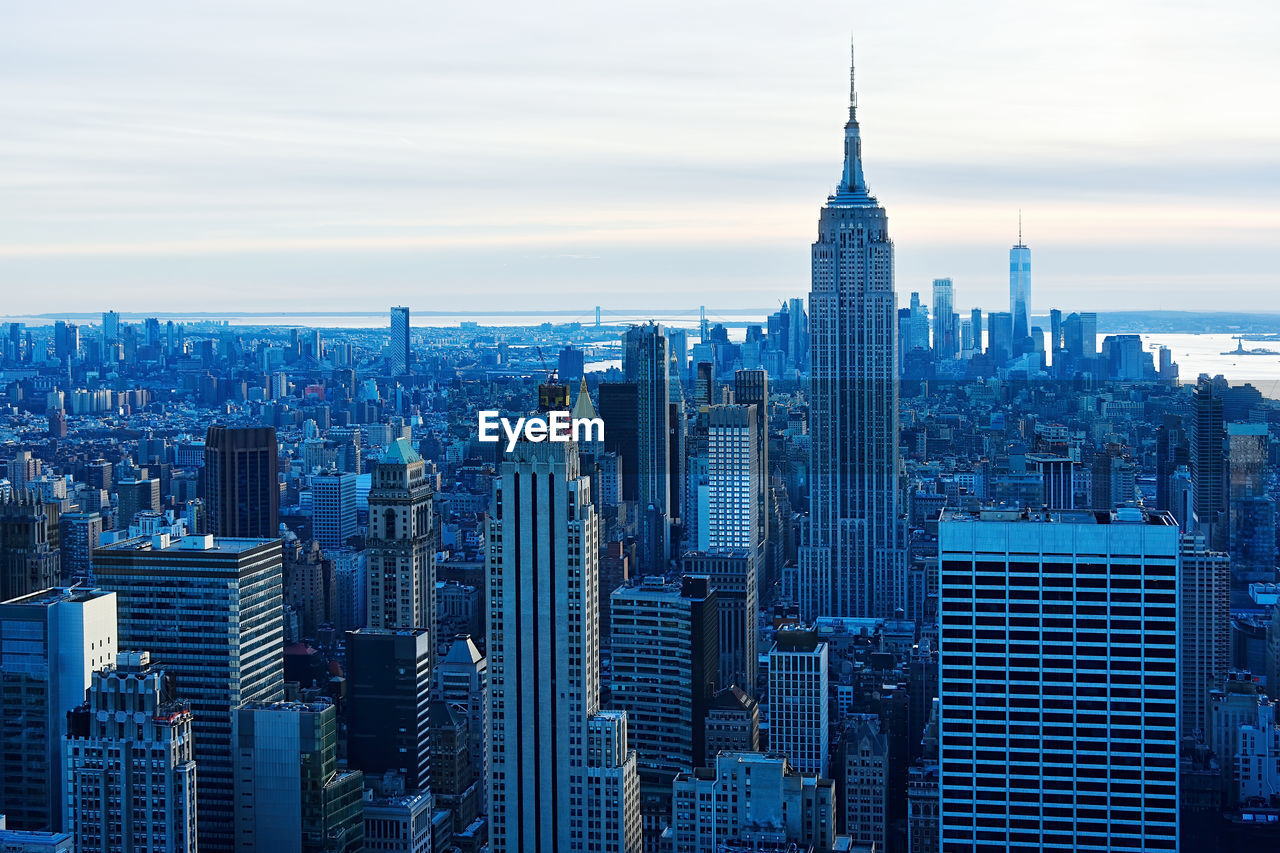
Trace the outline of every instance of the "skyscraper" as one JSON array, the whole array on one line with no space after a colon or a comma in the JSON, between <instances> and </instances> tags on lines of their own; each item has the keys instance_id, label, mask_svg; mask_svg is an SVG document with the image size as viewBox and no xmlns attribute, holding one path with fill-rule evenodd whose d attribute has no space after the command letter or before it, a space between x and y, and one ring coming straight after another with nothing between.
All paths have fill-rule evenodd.
<instances>
[{"instance_id":1,"label":"skyscraper","mask_svg":"<svg viewBox=\"0 0 1280 853\"><path fill-rule=\"evenodd\" d=\"M489 795L490 849L496 853L558 853L562 851L606 851L636 853L642 848L636 754L627 748L626 713L599 711L598 593L599 522L591 503L589 479L580 476L576 443L521 443L504 460L494 486L486 556L489 591L488 623L491 737Z\"/></svg>"},{"instance_id":2,"label":"skyscraper","mask_svg":"<svg viewBox=\"0 0 1280 853\"><path fill-rule=\"evenodd\" d=\"M749 405L755 407L758 484L757 489L759 542L766 548L770 537L768 499L770 486L768 397L769 393L768 373L764 369L738 370L735 377L734 402L739 405Z\"/></svg>"},{"instance_id":3,"label":"skyscraper","mask_svg":"<svg viewBox=\"0 0 1280 853\"><path fill-rule=\"evenodd\" d=\"M431 487L426 477L426 464L407 438L400 437L390 444L375 467L368 499L369 524L366 546L368 558L368 625L375 628L432 629L435 621L434 525Z\"/></svg>"},{"instance_id":4,"label":"skyscraper","mask_svg":"<svg viewBox=\"0 0 1280 853\"><path fill-rule=\"evenodd\" d=\"M1198 732L1203 739L1208 737L1208 708L1210 691L1220 688L1227 677L1230 661L1230 558L1226 553L1210 551L1203 536L1184 532L1181 538L1178 623L1179 627L1179 650L1182 663L1180 675L1180 734L1184 736Z\"/></svg>"},{"instance_id":5,"label":"skyscraper","mask_svg":"<svg viewBox=\"0 0 1280 853\"><path fill-rule=\"evenodd\" d=\"M94 671L114 660L117 641L117 597L107 591L76 589L47 589L0 603L0 752L0 813L6 816L9 830L61 830L65 821L62 740L67 731L67 713L82 704Z\"/></svg>"},{"instance_id":6,"label":"skyscraper","mask_svg":"<svg viewBox=\"0 0 1280 853\"><path fill-rule=\"evenodd\" d=\"M1009 288L1010 313L1013 319L1013 335L1015 347L1019 347L1031 335L1030 310L1031 288L1030 277L1031 261L1029 248L1023 244L1022 239L1020 214L1018 243L1010 249L1009 262L1010 267Z\"/></svg>"},{"instance_id":7,"label":"skyscraper","mask_svg":"<svg viewBox=\"0 0 1280 853\"><path fill-rule=\"evenodd\" d=\"M148 652L125 652L93 674L86 705L72 712L65 742L67 809L66 827L78 837L79 849L96 853L130 853L146 850L162 853L194 853L197 849L197 770L193 755L192 718L189 704L176 695L176 681L151 662Z\"/></svg>"},{"instance_id":8,"label":"skyscraper","mask_svg":"<svg viewBox=\"0 0 1280 853\"><path fill-rule=\"evenodd\" d=\"M821 210L818 240L812 245L810 449L811 495L809 543L800 554L802 613L807 619L817 615L886 616L905 604L905 567L898 507L899 420L893 252L885 211L870 193L863 177L860 136L851 68L850 112L845 129L844 170L840 185Z\"/></svg>"},{"instance_id":9,"label":"skyscraper","mask_svg":"<svg viewBox=\"0 0 1280 853\"><path fill-rule=\"evenodd\" d=\"M940 767L942 849L999 849L1149 851L1178 849L1178 528L1170 516L1127 507L1108 514L1077 511L1054 513L990 510L976 514L945 511L939 524L941 655Z\"/></svg>"},{"instance_id":10,"label":"skyscraper","mask_svg":"<svg viewBox=\"0 0 1280 853\"><path fill-rule=\"evenodd\" d=\"M707 489L699 491L698 550L747 550L758 556L762 553L760 514L762 510L758 426L755 407L744 405L717 405L709 408L707 432Z\"/></svg>"},{"instance_id":11,"label":"skyscraper","mask_svg":"<svg viewBox=\"0 0 1280 853\"><path fill-rule=\"evenodd\" d=\"M933 279L933 338L932 347L936 358L941 359L954 358L959 348L959 343L953 306L954 302L953 284L950 278Z\"/></svg>"},{"instance_id":12,"label":"skyscraper","mask_svg":"<svg viewBox=\"0 0 1280 853\"><path fill-rule=\"evenodd\" d=\"M228 853L234 846L232 735L233 710L245 701L280 701L284 693L281 542L277 539L244 539L189 536L173 540L165 534L119 540L94 552L94 574L104 589L115 591L119 604L119 643L127 648L150 650L151 658L176 680L182 698L190 701L193 714L194 756L198 767L197 804L199 847L202 853Z\"/></svg>"},{"instance_id":13,"label":"skyscraper","mask_svg":"<svg viewBox=\"0 0 1280 853\"><path fill-rule=\"evenodd\" d=\"M0 601L5 601L38 592L58 585L61 573L60 533L58 505L46 503L35 493L20 487L11 501L0 497Z\"/></svg>"},{"instance_id":14,"label":"skyscraper","mask_svg":"<svg viewBox=\"0 0 1280 853\"><path fill-rule=\"evenodd\" d=\"M792 627L779 631L774 645L769 654L769 685L768 698L770 729L770 750L784 755L797 770L824 778L828 776L829 740L828 648L815 631Z\"/></svg>"},{"instance_id":15,"label":"skyscraper","mask_svg":"<svg viewBox=\"0 0 1280 853\"><path fill-rule=\"evenodd\" d=\"M236 711L234 730L235 788L235 840L237 853L358 853L364 850L363 773L337 769L337 720L335 707L326 700L312 703L282 702L248 702Z\"/></svg>"},{"instance_id":16,"label":"skyscraper","mask_svg":"<svg viewBox=\"0 0 1280 853\"><path fill-rule=\"evenodd\" d=\"M313 506L312 513L314 537L325 550L337 549L345 546L348 539L358 532L356 523L357 475L349 472L329 470L313 474L310 479Z\"/></svg>"},{"instance_id":17,"label":"skyscraper","mask_svg":"<svg viewBox=\"0 0 1280 853\"><path fill-rule=\"evenodd\" d=\"M275 427L230 427L216 424L209 427L206 435L204 476L206 505L210 533L218 537L275 539L279 534L279 502L278 447Z\"/></svg>"},{"instance_id":18,"label":"skyscraper","mask_svg":"<svg viewBox=\"0 0 1280 853\"><path fill-rule=\"evenodd\" d=\"M627 381L637 386L637 497L640 515L640 565L642 573L659 572L665 568L670 554L670 521L672 515L669 450L671 427L669 365L666 338L662 326L652 323L642 326L633 326L623 336L624 373Z\"/></svg>"},{"instance_id":19,"label":"skyscraper","mask_svg":"<svg viewBox=\"0 0 1280 853\"><path fill-rule=\"evenodd\" d=\"M372 777L390 771L400 773L408 790L428 789L430 760L429 751L428 708L431 699L430 636L425 629L400 629L367 628L347 633L348 704L347 713L348 762Z\"/></svg>"},{"instance_id":20,"label":"skyscraper","mask_svg":"<svg viewBox=\"0 0 1280 853\"><path fill-rule=\"evenodd\" d=\"M643 823L647 847L656 847L662 828L670 822L672 781L678 773L704 764L705 717L718 683L718 619L716 594L706 577L686 576L681 583L665 584L662 577L646 576L639 584L620 587L611 595L612 706L627 712L629 743L637 753Z\"/></svg>"},{"instance_id":21,"label":"skyscraper","mask_svg":"<svg viewBox=\"0 0 1280 853\"><path fill-rule=\"evenodd\" d=\"M1209 548L1216 551L1227 551L1229 547L1228 500L1228 438L1224 419L1223 398L1213 379L1202 376L1195 387L1189 435L1190 443L1190 468L1194 489L1194 508L1198 529L1204 533Z\"/></svg>"},{"instance_id":22,"label":"skyscraper","mask_svg":"<svg viewBox=\"0 0 1280 853\"><path fill-rule=\"evenodd\" d=\"M412 360L412 353L410 343L410 309L406 307L392 307L390 311L390 341L388 361L388 367L393 374L400 374L407 373Z\"/></svg>"},{"instance_id":23,"label":"skyscraper","mask_svg":"<svg viewBox=\"0 0 1280 853\"><path fill-rule=\"evenodd\" d=\"M489 680L487 659L480 653L469 635L459 635L449 645L448 650L438 661L433 674L434 696L467 719L472 768L479 778L481 808L487 808L485 788L488 782L488 747L490 740L488 714Z\"/></svg>"}]
</instances>

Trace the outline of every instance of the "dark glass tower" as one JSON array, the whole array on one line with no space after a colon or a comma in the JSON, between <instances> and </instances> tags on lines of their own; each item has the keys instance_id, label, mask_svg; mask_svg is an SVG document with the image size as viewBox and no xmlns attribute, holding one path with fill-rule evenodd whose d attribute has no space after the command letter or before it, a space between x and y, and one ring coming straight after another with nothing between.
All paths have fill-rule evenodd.
<instances>
[{"instance_id":1,"label":"dark glass tower","mask_svg":"<svg viewBox=\"0 0 1280 853\"><path fill-rule=\"evenodd\" d=\"M219 537L252 538L274 538L278 537L279 515L278 445L274 427L248 427L234 428L215 424L209 427L206 436L205 465L205 488L210 532Z\"/></svg>"}]
</instances>

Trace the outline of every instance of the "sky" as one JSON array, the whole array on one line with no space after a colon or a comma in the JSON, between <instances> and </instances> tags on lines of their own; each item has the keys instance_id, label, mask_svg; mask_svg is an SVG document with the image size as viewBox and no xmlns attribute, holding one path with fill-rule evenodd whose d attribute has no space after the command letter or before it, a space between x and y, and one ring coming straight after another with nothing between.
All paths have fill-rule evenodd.
<instances>
[{"instance_id":1,"label":"sky","mask_svg":"<svg viewBox=\"0 0 1280 853\"><path fill-rule=\"evenodd\" d=\"M848 93L849 38L854 33L865 173L888 214L900 304L941 276L954 279L956 309L1008 310L1007 251L1016 240L1019 210L1033 255L1032 310L1162 309L1280 311L1280 8L1272 2L973 2L594 2L222 2L212 4L67 2L7 4L0 16L0 292L5 314L69 311L379 311L395 303L426 310L754 308L807 294L818 210L838 180Z\"/></svg>"}]
</instances>

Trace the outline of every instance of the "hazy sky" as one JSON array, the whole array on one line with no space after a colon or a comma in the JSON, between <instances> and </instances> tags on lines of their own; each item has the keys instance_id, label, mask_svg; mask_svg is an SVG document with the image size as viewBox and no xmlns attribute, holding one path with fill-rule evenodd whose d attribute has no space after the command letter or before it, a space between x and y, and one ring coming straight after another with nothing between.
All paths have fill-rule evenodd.
<instances>
[{"instance_id":1,"label":"hazy sky","mask_svg":"<svg viewBox=\"0 0 1280 853\"><path fill-rule=\"evenodd\" d=\"M839 177L850 30L856 30L861 123L867 180L889 213L901 302L940 275L954 278L957 307L1007 308L1007 257L1021 207L1033 256L1033 310L1146 307L1280 311L1280 15L1274 1L1188 2L709 2L282 2L9 2L0 21L0 311L381 310L394 303L421 309L762 306L806 293L818 210Z\"/></svg>"}]
</instances>

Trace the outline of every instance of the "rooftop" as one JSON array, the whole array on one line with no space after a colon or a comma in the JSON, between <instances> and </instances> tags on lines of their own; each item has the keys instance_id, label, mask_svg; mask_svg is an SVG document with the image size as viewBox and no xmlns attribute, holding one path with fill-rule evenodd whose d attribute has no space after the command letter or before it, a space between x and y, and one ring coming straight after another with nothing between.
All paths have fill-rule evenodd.
<instances>
[{"instance_id":1,"label":"rooftop","mask_svg":"<svg viewBox=\"0 0 1280 853\"><path fill-rule=\"evenodd\" d=\"M1057 510L1004 507L997 507L971 511L950 508L942 510L940 522L1025 522L1086 525L1135 524L1176 527L1177 523L1170 513L1162 511L1149 510L1142 507L1121 507L1111 511L1071 510Z\"/></svg>"}]
</instances>

